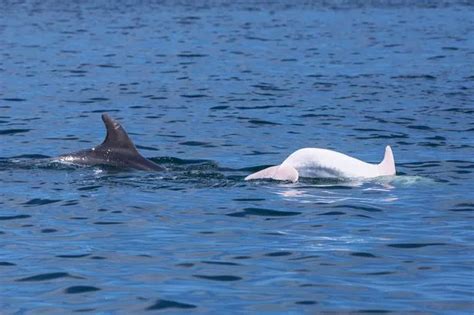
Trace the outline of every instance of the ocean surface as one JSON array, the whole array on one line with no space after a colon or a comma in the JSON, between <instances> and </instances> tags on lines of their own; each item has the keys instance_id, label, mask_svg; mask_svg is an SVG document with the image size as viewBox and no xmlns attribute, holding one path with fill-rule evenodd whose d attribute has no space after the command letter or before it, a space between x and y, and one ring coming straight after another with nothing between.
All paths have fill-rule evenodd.
<instances>
[{"instance_id":1,"label":"ocean surface","mask_svg":"<svg viewBox=\"0 0 474 315\"><path fill-rule=\"evenodd\" d=\"M263 3L222 1L0 1L0 314L125 314L157 312L269 314L364 313L472 314L474 310L474 25L472 1L267 1ZM393 146L398 176L371 180L328 180L303 178L297 184L272 181L245 182L244 176L270 165L280 164L291 152L304 147L330 148L372 163L381 161L386 144ZM143 155L167 168L167 172L148 172L77 166L53 162L48 158L94 146L102 142L106 132L100 117L104 111L122 123Z\"/></svg>"}]
</instances>

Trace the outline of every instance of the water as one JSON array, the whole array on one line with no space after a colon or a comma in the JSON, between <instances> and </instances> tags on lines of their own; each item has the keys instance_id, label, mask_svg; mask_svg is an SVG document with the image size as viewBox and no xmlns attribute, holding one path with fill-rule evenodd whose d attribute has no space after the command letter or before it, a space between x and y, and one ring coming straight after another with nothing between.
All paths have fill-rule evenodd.
<instances>
[{"instance_id":1,"label":"water","mask_svg":"<svg viewBox=\"0 0 474 315\"><path fill-rule=\"evenodd\" d=\"M256 6L249 2L151 3L141 2L22 2L2 1L0 20L0 308L5 314L128 313L158 310L207 313L415 312L447 314L471 313L473 306L474 116L474 52L472 8L467 1L425 1L412 6L400 1L373 1L369 6L360 1L316 2L312 5L281 1ZM326 181L306 178L297 183L246 182L242 179L251 172L280 162L297 148L312 146L337 150L370 162L380 161L386 144L392 145L397 163L398 177L365 181ZM101 142L105 132L99 115L105 111L122 123L144 155L169 168L164 174L69 166L52 163L44 158L91 147Z\"/></svg>"}]
</instances>

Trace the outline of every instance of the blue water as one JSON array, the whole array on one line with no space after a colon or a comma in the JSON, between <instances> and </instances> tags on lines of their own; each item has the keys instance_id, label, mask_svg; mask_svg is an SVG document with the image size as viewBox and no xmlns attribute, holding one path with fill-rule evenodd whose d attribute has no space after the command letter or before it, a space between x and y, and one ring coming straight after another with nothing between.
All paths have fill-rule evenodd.
<instances>
[{"instance_id":1,"label":"blue water","mask_svg":"<svg viewBox=\"0 0 474 315\"><path fill-rule=\"evenodd\" d=\"M421 1L409 6L403 1L315 1L312 5L283 0L256 5L251 2L133 2L27 1L1 1L0 24L0 303L1 314L63 314L75 312L109 314L147 313L159 310L205 313L337 313L344 312L457 314L474 312L473 228L474 192L474 21L469 1ZM365 181L329 181L305 178L294 184L268 181L244 182L243 177L266 166L277 164L296 149L307 147L331 148L370 162L380 162L386 144L392 145L397 165L398 177ZM61 165L45 158L98 145L106 134L99 115L105 111L123 124L143 155L168 168L166 173L153 173Z\"/></svg>"}]
</instances>

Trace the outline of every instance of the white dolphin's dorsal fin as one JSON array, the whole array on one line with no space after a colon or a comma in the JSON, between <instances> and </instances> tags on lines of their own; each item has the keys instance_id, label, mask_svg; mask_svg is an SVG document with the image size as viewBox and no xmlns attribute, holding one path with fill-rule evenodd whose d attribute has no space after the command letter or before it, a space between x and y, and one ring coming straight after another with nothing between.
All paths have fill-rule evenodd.
<instances>
[{"instance_id":1,"label":"white dolphin's dorsal fin","mask_svg":"<svg viewBox=\"0 0 474 315\"><path fill-rule=\"evenodd\" d=\"M395 163L393 154L392 150L390 146L386 146L383 161L378 164L379 170L381 176L387 176L394 175L396 174Z\"/></svg>"},{"instance_id":2,"label":"white dolphin's dorsal fin","mask_svg":"<svg viewBox=\"0 0 474 315\"><path fill-rule=\"evenodd\" d=\"M245 178L245 180L264 179L271 179L283 181L287 181L296 182L299 177L298 171L293 167L288 165L282 164L284 165L279 165L266 168L260 171L250 175Z\"/></svg>"}]
</instances>

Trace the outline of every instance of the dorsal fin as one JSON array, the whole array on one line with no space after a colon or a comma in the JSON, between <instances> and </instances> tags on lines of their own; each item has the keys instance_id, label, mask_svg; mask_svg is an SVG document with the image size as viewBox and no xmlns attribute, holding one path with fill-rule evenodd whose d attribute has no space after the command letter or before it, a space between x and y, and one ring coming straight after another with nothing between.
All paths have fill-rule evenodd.
<instances>
[{"instance_id":1,"label":"dorsal fin","mask_svg":"<svg viewBox=\"0 0 474 315\"><path fill-rule=\"evenodd\" d=\"M131 151L138 154L138 151L125 130L118 122L111 118L107 113L102 114L102 119L105 125L107 133L106 137L102 144L97 149L123 149Z\"/></svg>"},{"instance_id":2,"label":"dorsal fin","mask_svg":"<svg viewBox=\"0 0 474 315\"><path fill-rule=\"evenodd\" d=\"M396 175L396 171L394 158L393 153L391 147L387 145L385 149L384 159L378 164L379 168L380 175L385 176L387 176Z\"/></svg>"}]
</instances>

